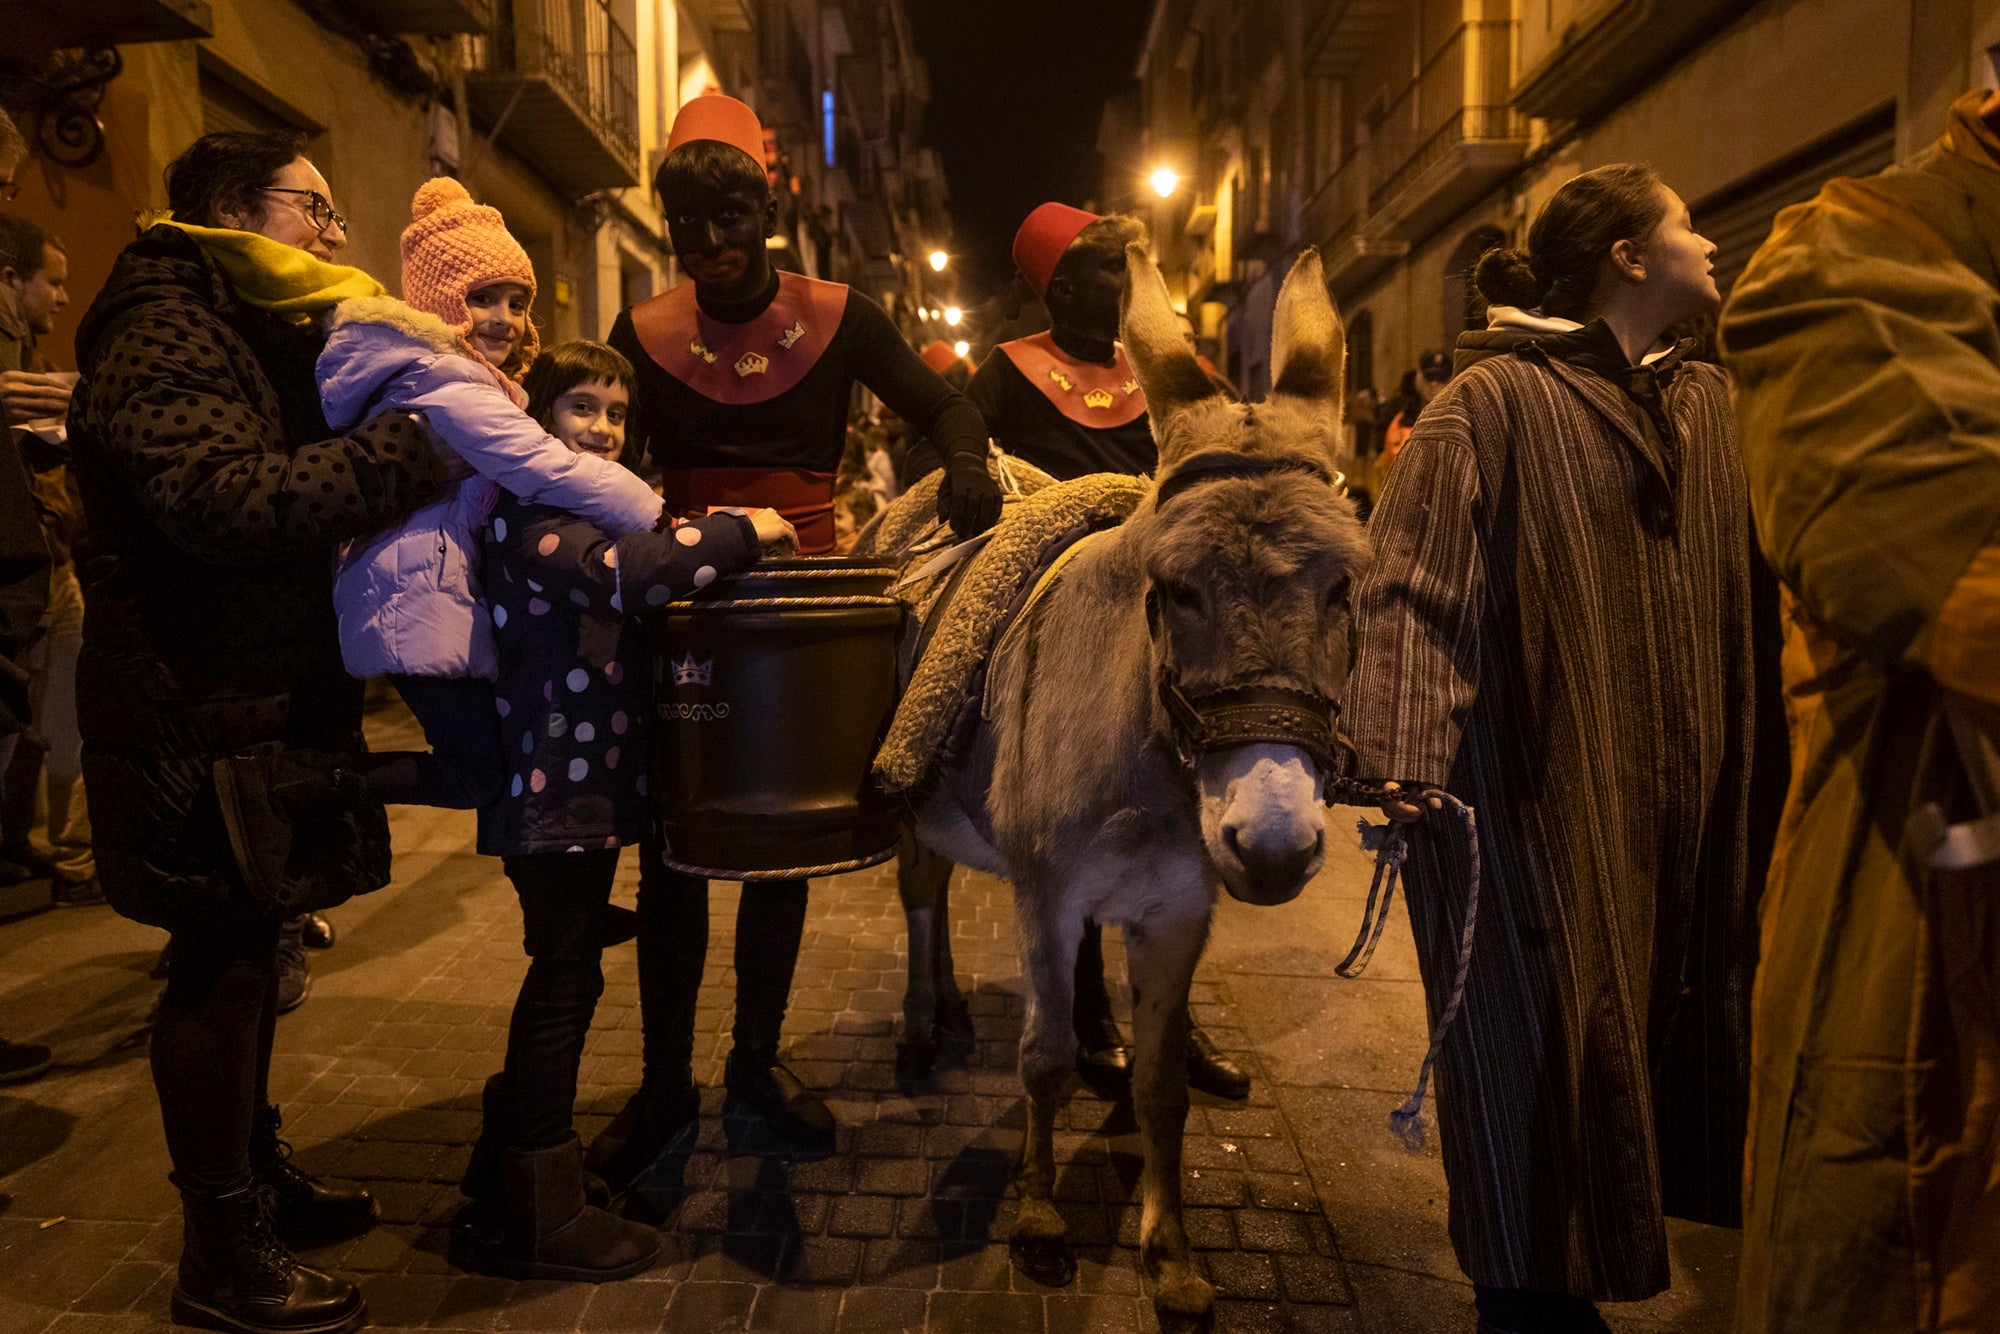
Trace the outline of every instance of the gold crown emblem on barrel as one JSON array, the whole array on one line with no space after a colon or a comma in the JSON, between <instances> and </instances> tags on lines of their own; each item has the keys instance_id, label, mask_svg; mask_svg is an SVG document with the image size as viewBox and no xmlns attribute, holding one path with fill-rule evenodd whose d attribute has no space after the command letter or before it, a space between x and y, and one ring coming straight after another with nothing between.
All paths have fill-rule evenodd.
<instances>
[{"instance_id":1,"label":"gold crown emblem on barrel","mask_svg":"<svg viewBox=\"0 0 2000 1334\"><path fill-rule=\"evenodd\" d=\"M734 363L735 373L740 377L763 373L768 369L769 359L761 354L753 352L747 352Z\"/></svg>"},{"instance_id":2,"label":"gold crown emblem on barrel","mask_svg":"<svg viewBox=\"0 0 2000 1334\"><path fill-rule=\"evenodd\" d=\"M671 662L675 686L710 686L712 682L714 659L696 663L690 651L681 660Z\"/></svg>"},{"instance_id":3,"label":"gold crown emblem on barrel","mask_svg":"<svg viewBox=\"0 0 2000 1334\"><path fill-rule=\"evenodd\" d=\"M1113 404L1113 397L1109 391L1099 388L1086 393L1083 401L1087 407L1095 409L1109 409Z\"/></svg>"}]
</instances>

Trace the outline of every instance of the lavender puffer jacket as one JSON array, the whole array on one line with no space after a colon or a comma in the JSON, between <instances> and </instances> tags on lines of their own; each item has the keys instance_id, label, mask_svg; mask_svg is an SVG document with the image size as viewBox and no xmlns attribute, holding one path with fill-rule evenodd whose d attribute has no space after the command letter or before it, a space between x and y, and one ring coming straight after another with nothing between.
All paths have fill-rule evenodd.
<instances>
[{"instance_id":1,"label":"lavender puffer jacket","mask_svg":"<svg viewBox=\"0 0 2000 1334\"><path fill-rule=\"evenodd\" d=\"M503 488L523 500L577 513L614 536L651 529L662 514L662 500L631 472L618 464L567 449L520 409L515 387L463 350L445 323L390 297L349 299L335 308L317 371L326 418L339 431L390 407L421 414L432 431L475 470L476 476L453 483L437 498L385 531L343 545L337 561L334 594L344 666L356 678L391 673L450 678L494 678L498 672L493 629L479 582L479 531Z\"/></svg>"}]
</instances>

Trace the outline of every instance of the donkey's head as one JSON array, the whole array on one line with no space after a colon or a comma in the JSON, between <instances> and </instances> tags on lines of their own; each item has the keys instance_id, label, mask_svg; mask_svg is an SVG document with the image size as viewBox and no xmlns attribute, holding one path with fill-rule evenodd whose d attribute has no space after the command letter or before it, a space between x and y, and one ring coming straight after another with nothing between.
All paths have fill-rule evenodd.
<instances>
[{"instance_id":1,"label":"donkey's head","mask_svg":"<svg viewBox=\"0 0 2000 1334\"><path fill-rule=\"evenodd\" d=\"M1339 486L1340 414L1344 337L1313 249L1302 254L1279 293L1274 323L1272 394L1261 404L1234 403L1214 388L1182 338L1161 277L1142 246L1128 247L1129 274L1121 331L1147 396L1160 458L1155 494L1126 525L1141 561L1156 683L1155 724L1196 777L1205 850L1231 895L1248 902L1273 905L1294 898L1324 861L1324 794L1344 764L1337 712L1350 664L1350 593L1369 557L1365 533Z\"/></svg>"}]
</instances>

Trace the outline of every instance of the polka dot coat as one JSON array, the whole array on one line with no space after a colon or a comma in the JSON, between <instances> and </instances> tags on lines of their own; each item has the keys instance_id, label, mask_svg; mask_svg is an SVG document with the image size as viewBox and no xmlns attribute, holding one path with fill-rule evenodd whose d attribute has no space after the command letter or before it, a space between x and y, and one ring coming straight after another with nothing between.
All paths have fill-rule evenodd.
<instances>
[{"instance_id":1,"label":"polka dot coat","mask_svg":"<svg viewBox=\"0 0 2000 1334\"><path fill-rule=\"evenodd\" d=\"M313 366L324 336L249 307L188 234L164 225L147 231L123 251L77 330L80 382L72 402L68 432L89 528L88 616L77 690L98 867L107 896L126 916L168 927L243 896L210 776L215 757L274 743L336 752L359 744L360 690L340 669L331 596L332 552L340 541L381 529L438 491L440 467L419 429L400 413L382 416L340 433L322 415ZM387 877L387 827L376 807L362 836L326 854L354 873L326 877L333 898L374 887Z\"/></svg>"},{"instance_id":2,"label":"polka dot coat","mask_svg":"<svg viewBox=\"0 0 2000 1334\"><path fill-rule=\"evenodd\" d=\"M500 856L613 848L640 841L649 820L647 723L650 706L648 613L756 560L759 546L748 519L719 514L614 540L582 518L503 495L485 532L486 587L500 664L495 696L509 772L501 797L479 814L479 852Z\"/></svg>"}]
</instances>

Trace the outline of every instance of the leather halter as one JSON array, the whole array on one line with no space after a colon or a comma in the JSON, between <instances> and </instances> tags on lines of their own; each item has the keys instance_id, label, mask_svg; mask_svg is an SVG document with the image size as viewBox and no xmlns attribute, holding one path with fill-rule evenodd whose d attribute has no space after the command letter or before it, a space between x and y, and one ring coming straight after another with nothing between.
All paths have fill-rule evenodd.
<instances>
[{"instance_id":1,"label":"leather halter","mask_svg":"<svg viewBox=\"0 0 2000 1334\"><path fill-rule=\"evenodd\" d=\"M1178 671L1164 659L1156 677L1156 691L1165 712L1174 753L1192 771L1204 755L1266 742L1302 749L1321 768L1326 798L1331 805L1338 786L1355 765L1355 748L1339 729L1340 702L1318 693L1278 686L1228 683L1190 695L1182 687ZM1154 502L1155 511L1181 492L1205 482L1266 476L1279 471L1305 472L1335 485L1335 479L1313 463L1300 459L1269 459L1230 455L1213 455L1206 459L1197 456L1158 484ZM1158 624L1155 592L1148 591L1149 629Z\"/></svg>"}]
</instances>

